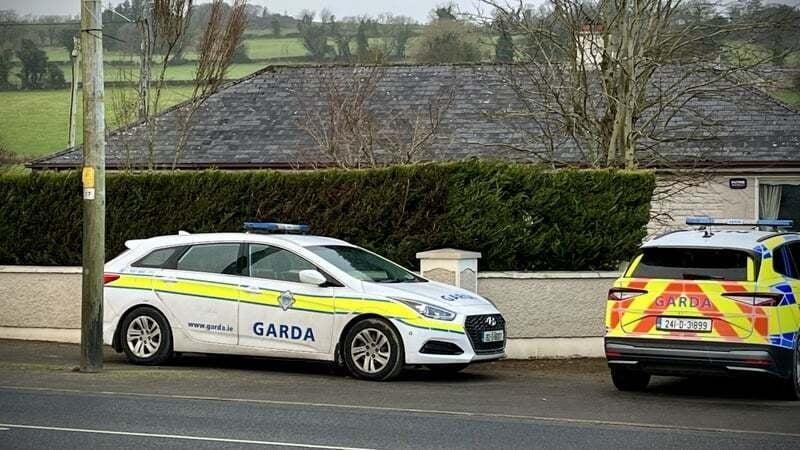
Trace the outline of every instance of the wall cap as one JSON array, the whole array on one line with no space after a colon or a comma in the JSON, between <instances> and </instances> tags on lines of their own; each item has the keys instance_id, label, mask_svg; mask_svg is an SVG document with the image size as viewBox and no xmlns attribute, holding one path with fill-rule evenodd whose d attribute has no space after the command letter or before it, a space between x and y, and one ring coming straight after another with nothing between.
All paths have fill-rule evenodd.
<instances>
[{"instance_id":1,"label":"wall cap","mask_svg":"<svg viewBox=\"0 0 800 450\"><path fill-rule=\"evenodd\" d=\"M0 274L7 273L41 273L64 274L82 274L82 268L73 266L0 266Z\"/></svg>"},{"instance_id":2,"label":"wall cap","mask_svg":"<svg viewBox=\"0 0 800 450\"><path fill-rule=\"evenodd\" d=\"M448 248L438 249L421 252L416 253L416 258L421 260L424 259L439 259L452 260L473 259L477 259L481 258L481 252L476 252L456 249Z\"/></svg>"},{"instance_id":3,"label":"wall cap","mask_svg":"<svg viewBox=\"0 0 800 450\"><path fill-rule=\"evenodd\" d=\"M550 271L528 272L521 272L506 271L502 272L478 272L478 279L615 279L621 276L623 272L611 271Z\"/></svg>"}]
</instances>

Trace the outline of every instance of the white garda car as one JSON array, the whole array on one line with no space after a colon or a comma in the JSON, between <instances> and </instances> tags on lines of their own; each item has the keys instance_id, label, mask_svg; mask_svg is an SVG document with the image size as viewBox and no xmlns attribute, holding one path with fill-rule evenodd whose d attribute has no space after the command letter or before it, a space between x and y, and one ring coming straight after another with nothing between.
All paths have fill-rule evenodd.
<instances>
[{"instance_id":1,"label":"white garda car","mask_svg":"<svg viewBox=\"0 0 800 450\"><path fill-rule=\"evenodd\" d=\"M429 281L373 253L338 239L306 235L307 226L267 223L247 223L247 233L183 234L125 242L128 250L105 265L104 335L106 342L136 364L160 364L177 352L231 354L335 361L345 366L357 378L386 381L398 375L405 365L424 365L433 370L456 372L473 362L495 360L505 356L505 321L493 304L480 295L448 285Z\"/></svg>"}]
</instances>

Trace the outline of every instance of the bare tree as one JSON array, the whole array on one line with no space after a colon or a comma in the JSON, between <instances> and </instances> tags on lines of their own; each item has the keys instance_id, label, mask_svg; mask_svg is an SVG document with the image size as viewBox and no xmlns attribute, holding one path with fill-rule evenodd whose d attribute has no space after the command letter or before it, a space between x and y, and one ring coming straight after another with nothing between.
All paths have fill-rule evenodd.
<instances>
[{"instance_id":1,"label":"bare tree","mask_svg":"<svg viewBox=\"0 0 800 450\"><path fill-rule=\"evenodd\" d=\"M225 4L223 0L213 0L211 14L199 47L199 58L195 73L192 96L186 106L179 111L177 124L178 134L173 163L173 171L177 165L185 149L190 132L193 118L198 109L205 103L209 96L217 92L226 79L226 73L242 40L247 21L247 0L235 0L227 14L225 12Z\"/></svg>"},{"instance_id":2,"label":"bare tree","mask_svg":"<svg viewBox=\"0 0 800 450\"><path fill-rule=\"evenodd\" d=\"M142 110L141 105L142 98L141 92L130 87L134 83L135 75L129 66L117 66L117 80L122 81L118 87L106 90L110 108L110 118L109 125L106 129L107 133L107 140L109 134L116 132L119 139L119 143L122 148L123 165L128 170L135 168L135 158L132 152L132 143L129 139L128 133L114 131L135 122Z\"/></svg>"},{"instance_id":3,"label":"bare tree","mask_svg":"<svg viewBox=\"0 0 800 450\"><path fill-rule=\"evenodd\" d=\"M374 167L389 164L410 164L424 160L437 135L442 133L442 120L453 100L454 88L429 98L422 107L394 110L391 106L378 110L373 102L379 85L386 75L386 68L378 66L355 66L357 67L320 71L318 103L302 102L308 106L298 124L309 135L317 150L330 159L333 164L342 168Z\"/></svg>"},{"instance_id":4,"label":"bare tree","mask_svg":"<svg viewBox=\"0 0 800 450\"><path fill-rule=\"evenodd\" d=\"M344 168L355 168L377 165L376 151L378 131L377 121L368 109L368 100L374 95L377 85L384 76L384 70L376 66L370 67L354 67L348 76L341 76L340 70L321 71L319 83L322 105L311 105L305 112L299 126L306 131L321 152L329 158L336 166Z\"/></svg>"},{"instance_id":5,"label":"bare tree","mask_svg":"<svg viewBox=\"0 0 800 450\"><path fill-rule=\"evenodd\" d=\"M143 33L147 32L150 37L149 43L159 50L161 59L155 89L151 96L149 88L140 89L140 97L140 101L146 113L148 168L153 169L155 165L155 157L154 142L157 126L156 116L159 110L160 99L165 85L166 72L188 31L191 20L192 0L154 0L152 6L152 24L140 28ZM142 70L145 77L149 77L149 64L142 64ZM151 54L148 45L143 44L143 58ZM139 83L149 87L151 80L145 79Z\"/></svg>"},{"instance_id":6,"label":"bare tree","mask_svg":"<svg viewBox=\"0 0 800 450\"><path fill-rule=\"evenodd\" d=\"M693 100L710 95L723 96L728 91L747 83L740 75L765 61L761 60L742 65L725 64L723 41L727 35L741 29L745 24L733 24L716 16L706 20L688 20L682 14L683 0L549 0L540 12L530 10L521 1L513 4L481 0L493 9L493 17L502 20L525 45L515 45L515 59L522 63L504 68L503 81L517 93L521 107L500 112L495 117L528 138L527 144L513 144L514 149L533 152L549 163L558 163L556 150L569 145L580 158L580 163L592 166L620 166L630 168L640 165L640 159L659 160L661 144L669 144L673 149L713 140L722 125L713 116L694 107Z\"/></svg>"}]
</instances>

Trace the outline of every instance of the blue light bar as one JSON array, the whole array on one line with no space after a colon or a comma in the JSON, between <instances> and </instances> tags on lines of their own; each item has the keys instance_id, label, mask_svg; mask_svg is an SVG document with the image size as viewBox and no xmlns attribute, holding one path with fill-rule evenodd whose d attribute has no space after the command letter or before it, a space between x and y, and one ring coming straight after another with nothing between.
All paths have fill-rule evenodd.
<instances>
[{"instance_id":1,"label":"blue light bar","mask_svg":"<svg viewBox=\"0 0 800 450\"><path fill-rule=\"evenodd\" d=\"M309 225L301 224L291 224L264 222L244 222L244 229L249 232L258 233L277 233L300 234L307 234L310 229Z\"/></svg>"},{"instance_id":2,"label":"blue light bar","mask_svg":"<svg viewBox=\"0 0 800 450\"><path fill-rule=\"evenodd\" d=\"M794 223L794 220L772 219L746 220L742 219L716 219L706 216L691 216L686 219L686 225L707 226L741 226L764 227L785 228L792 227Z\"/></svg>"}]
</instances>

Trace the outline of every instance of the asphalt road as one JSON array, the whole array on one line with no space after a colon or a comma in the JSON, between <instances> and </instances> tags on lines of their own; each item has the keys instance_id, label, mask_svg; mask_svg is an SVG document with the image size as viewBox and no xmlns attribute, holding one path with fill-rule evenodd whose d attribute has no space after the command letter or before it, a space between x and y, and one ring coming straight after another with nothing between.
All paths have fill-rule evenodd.
<instances>
[{"instance_id":1,"label":"asphalt road","mask_svg":"<svg viewBox=\"0 0 800 450\"><path fill-rule=\"evenodd\" d=\"M506 361L472 367L458 376L442 377L423 370L410 370L398 382L372 383L347 378L325 364L228 357L186 356L167 367L154 368L131 366L114 353L108 353L103 374L83 374L72 371L78 360L78 346L0 340L0 448L130 448L240 448L261 446L267 448L391 449L462 448L727 448L800 448L800 403L775 400L768 381L753 379L738 381L720 379L708 380L656 379L651 389L641 394L618 393L609 382L603 360L541 361Z\"/></svg>"}]
</instances>

